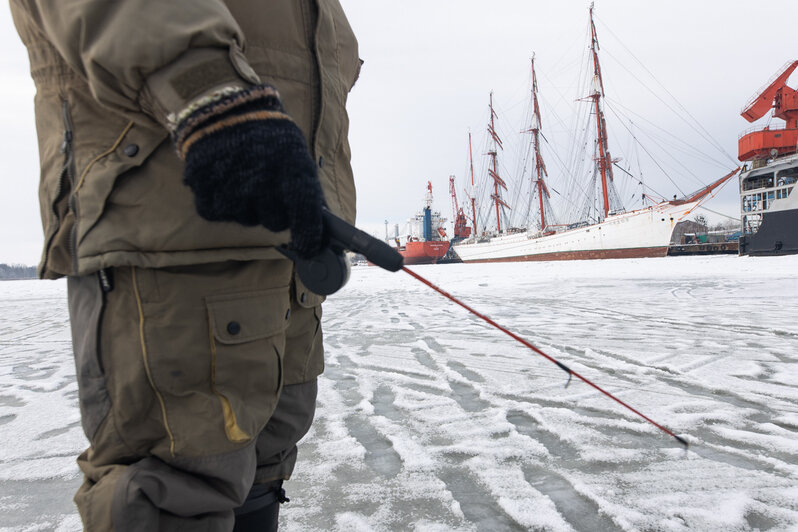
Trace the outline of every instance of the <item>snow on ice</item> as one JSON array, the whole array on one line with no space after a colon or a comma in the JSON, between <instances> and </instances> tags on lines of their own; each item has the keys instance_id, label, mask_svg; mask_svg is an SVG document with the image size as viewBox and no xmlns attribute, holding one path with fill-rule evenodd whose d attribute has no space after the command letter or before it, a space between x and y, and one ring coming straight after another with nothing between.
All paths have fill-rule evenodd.
<instances>
[{"instance_id":1,"label":"snow on ice","mask_svg":"<svg viewBox=\"0 0 798 532\"><path fill-rule=\"evenodd\" d=\"M606 261L417 266L414 270L691 442L687 452L673 439L577 379L565 388L567 376L562 370L403 273L391 274L372 267L354 267L349 284L324 304L326 371L321 379L316 422L300 446L300 461L287 489L291 501L281 511L281 530L327 531L661 530L665 531L798 530L798 257L748 258L717 256ZM74 459L86 444L80 424L70 347L64 282L17 281L0 283L0 531L80 530L80 521L70 499L80 480Z\"/></svg>"}]
</instances>

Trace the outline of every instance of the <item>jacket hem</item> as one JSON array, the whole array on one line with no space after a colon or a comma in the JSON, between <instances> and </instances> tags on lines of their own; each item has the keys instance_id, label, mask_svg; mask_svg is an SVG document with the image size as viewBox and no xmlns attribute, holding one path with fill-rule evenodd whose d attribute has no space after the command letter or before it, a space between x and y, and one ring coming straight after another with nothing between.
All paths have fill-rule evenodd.
<instances>
[{"instance_id":1,"label":"jacket hem","mask_svg":"<svg viewBox=\"0 0 798 532\"><path fill-rule=\"evenodd\" d=\"M162 268L214 263L230 261L244 261L286 259L284 255L278 251L275 246L264 247L198 250L152 252L154 251L111 251L96 255L79 258L77 275L81 276L91 274L102 269L112 267L131 266L143 268ZM41 273L48 279L57 279L66 275L47 270Z\"/></svg>"}]
</instances>

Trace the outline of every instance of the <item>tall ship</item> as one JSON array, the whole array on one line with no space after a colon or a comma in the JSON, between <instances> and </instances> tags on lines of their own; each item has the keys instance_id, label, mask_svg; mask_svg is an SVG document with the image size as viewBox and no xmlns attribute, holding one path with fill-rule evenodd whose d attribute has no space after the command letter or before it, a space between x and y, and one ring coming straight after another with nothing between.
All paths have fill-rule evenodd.
<instances>
[{"instance_id":1,"label":"tall ship","mask_svg":"<svg viewBox=\"0 0 798 532\"><path fill-rule=\"evenodd\" d=\"M745 163L739 181L740 188L742 235L739 242L739 255L778 255L798 253L798 194L793 193L798 176L798 91L788 86L787 82L798 66L798 60L787 63L761 91L746 106L740 114L751 123L773 111L772 116L785 121L785 127L766 127L745 132L740 138L738 144L738 158Z\"/></svg>"},{"instance_id":2,"label":"tall ship","mask_svg":"<svg viewBox=\"0 0 798 532\"><path fill-rule=\"evenodd\" d=\"M737 168L711 184L683 197L660 201L636 210L625 211L615 188L613 166L619 161L611 157L603 106L604 87L598 53L599 47L591 4L590 9L590 61L593 81L591 94L581 99L590 106L595 137L591 183L584 186L599 190L596 213L575 222L562 224L556 222L550 202L551 198L546 168L540 148L542 133L534 55L532 59L532 116L526 133L531 135L534 171L532 184L539 219L525 228L502 225L502 213L512 207L503 196L509 188L500 174L497 160L503 145L495 124L497 118L491 93L488 133L491 145L488 151L488 170L492 217L495 213L496 231L478 231L476 209L473 215L473 236L453 245L454 250L463 262L536 261L652 257L667 255L675 226L689 215L719 187L737 173Z\"/></svg>"},{"instance_id":3,"label":"tall ship","mask_svg":"<svg viewBox=\"0 0 798 532\"><path fill-rule=\"evenodd\" d=\"M428 181L424 205L421 211L407 221L406 227L407 233L402 238L397 234L395 238L397 249L404 258L404 264L408 265L419 264L435 264L445 256L449 250L450 246L445 230L446 219L440 216L440 212L432 210L433 197L431 182Z\"/></svg>"}]
</instances>

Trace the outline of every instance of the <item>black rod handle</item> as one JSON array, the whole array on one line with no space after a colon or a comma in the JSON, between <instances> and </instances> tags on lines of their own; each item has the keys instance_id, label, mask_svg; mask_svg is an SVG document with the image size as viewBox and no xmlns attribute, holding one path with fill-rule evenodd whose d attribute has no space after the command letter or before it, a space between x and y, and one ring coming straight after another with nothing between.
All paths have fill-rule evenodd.
<instances>
[{"instance_id":1,"label":"black rod handle","mask_svg":"<svg viewBox=\"0 0 798 532\"><path fill-rule=\"evenodd\" d=\"M294 262L297 273L307 288L317 294L326 296L335 293L345 285L349 277L349 264L344 255L344 250L360 253L373 264L392 272L400 270L403 265L403 256L384 242L371 236L338 217L325 208L323 212L323 220L330 243L315 256L308 258L301 257L287 247L280 247L276 249Z\"/></svg>"},{"instance_id":2,"label":"black rod handle","mask_svg":"<svg viewBox=\"0 0 798 532\"><path fill-rule=\"evenodd\" d=\"M362 254L366 259L375 265L392 272L399 271L403 266L403 257L393 248L383 241L371 236L340 218L325 208L323 212L323 217L326 229L333 243L353 252Z\"/></svg>"}]
</instances>

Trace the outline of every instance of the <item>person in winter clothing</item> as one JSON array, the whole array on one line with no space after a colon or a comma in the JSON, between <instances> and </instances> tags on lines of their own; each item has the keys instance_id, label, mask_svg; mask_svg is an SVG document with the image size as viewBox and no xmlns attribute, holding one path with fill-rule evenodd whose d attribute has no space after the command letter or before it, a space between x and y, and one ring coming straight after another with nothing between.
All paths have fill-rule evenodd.
<instances>
[{"instance_id":1,"label":"person in winter clothing","mask_svg":"<svg viewBox=\"0 0 798 532\"><path fill-rule=\"evenodd\" d=\"M35 105L41 164L40 195L45 245L38 273L45 279L68 277L68 295L82 422L90 447L77 459L85 479L75 498L86 530L276 530L278 503L286 500L281 485L293 472L298 442L310 427L315 409L316 379L323 369L321 298L305 288L276 246L289 244L299 256L313 256L326 246L321 217L322 205L353 224L356 207L344 104L361 68L356 41L338 0L124 0L10 0L13 19L28 52L37 91Z\"/></svg>"}]
</instances>

